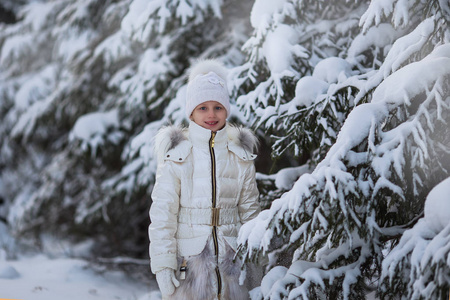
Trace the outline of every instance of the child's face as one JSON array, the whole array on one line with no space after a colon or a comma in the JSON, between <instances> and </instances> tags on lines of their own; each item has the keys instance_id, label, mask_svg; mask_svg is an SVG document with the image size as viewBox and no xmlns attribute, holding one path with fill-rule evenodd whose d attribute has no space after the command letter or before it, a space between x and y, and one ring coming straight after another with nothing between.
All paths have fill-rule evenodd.
<instances>
[{"instance_id":1,"label":"child's face","mask_svg":"<svg viewBox=\"0 0 450 300\"><path fill-rule=\"evenodd\" d=\"M202 127L210 130L214 132L220 130L225 126L226 122L227 112L223 105L216 101L206 101L196 106L191 115L191 120Z\"/></svg>"}]
</instances>

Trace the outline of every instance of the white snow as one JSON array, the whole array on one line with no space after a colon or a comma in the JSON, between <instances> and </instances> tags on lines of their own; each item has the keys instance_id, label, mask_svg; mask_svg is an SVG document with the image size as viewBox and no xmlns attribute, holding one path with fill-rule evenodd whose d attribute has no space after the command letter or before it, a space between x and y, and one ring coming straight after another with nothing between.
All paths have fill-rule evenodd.
<instances>
[{"instance_id":1,"label":"white snow","mask_svg":"<svg viewBox=\"0 0 450 300\"><path fill-rule=\"evenodd\" d=\"M128 13L123 19L121 23L121 28L126 34L131 36L137 30L141 27L143 27L149 16L156 10L158 5L157 1L149 2L145 0L133 0L129 6Z\"/></svg>"},{"instance_id":2,"label":"white snow","mask_svg":"<svg viewBox=\"0 0 450 300\"><path fill-rule=\"evenodd\" d=\"M101 112L90 113L85 115L81 117L77 120L71 133L71 139L79 139L89 141L94 135L101 135L105 134L108 128L112 127L117 128L119 123L118 120L118 111L119 110L115 109L105 113Z\"/></svg>"},{"instance_id":3,"label":"white snow","mask_svg":"<svg viewBox=\"0 0 450 300\"><path fill-rule=\"evenodd\" d=\"M259 248L263 244L270 244L270 241L273 236L273 232L267 231L266 229L270 222L271 218L271 214L274 209L275 212L277 208L272 205L270 209L261 211L258 217L244 224L241 228L237 239L237 243L240 244L248 243L248 247L251 249L255 249ZM249 253L251 256L252 252Z\"/></svg>"},{"instance_id":4,"label":"white snow","mask_svg":"<svg viewBox=\"0 0 450 300\"><path fill-rule=\"evenodd\" d=\"M277 266L273 268L272 268L264 277L261 283L261 292L264 296L269 294L271 288L274 286L275 282L283 278L286 274L288 270L286 267L281 266Z\"/></svg>"},{"instance_id":5,"label":"white snow","mask_svg":"<svg viewBox=\"0 0 450 300\"><path fill-rule=\"evenodd\" d=\"M304 58L308 57L306 49L298 44L299 37L298 34L293 27L283 24L279 24L274 30L267 33L265 42L262 49L270 70L274 74L280 74L292 69L291 67L295 56Z\"/></svg>"},{"instance_id":6,"label":"white snow","mask_svg":"<svg viewBox=\"0 0 450 300\"><path fill-rule=\"evenodd\" d=\"M267 24L262 23L267 21L268 18L281 12L287 0L280 0L276 1L270 0L257 0L254 4L251 12L250 19L253 28L263 27Z\"/></svg>"},{"instance_id":7,"label":"white snow","mask_svg":"<svg viewBox=\"0 0 450 300\"><path fill-rule=\"evenodd\" d=\"M90 263L84 260L71 258L50 258L44 255L35 255L31 256L22 256L14 260L0 260L0 297L7 299L42 300L110 300L114 299L121 300L161 300L159 291L153 286L154 291L150 291L150 286L127 277L123 272L106 270L95 271L90 267Z\"/></svg>"},{"instance_id":8,"label":"white snow","mask_svg":"<svg viewBox=\"0 0 450 300\"><path fill-rule=\"evenodd\" d=\"M76 55L81 56L81 52L82 53L88 54L89 44L92 40L96 38L96 33L92 31L86 31L81 33L74 31L69 30L66 34L62 35L65 37L56 41L55 50L59 57L68 62L76 56Z\"/></svg>"},{"instance_id":9,"label":"white snow","mask_svg":"<svg viewBox=\"0 0 450 300\"><path fill-rule=\"evenodd\" d=\"M419 62L412 63L402 68L384 80L376 89L373 95L373 102L382 102L390 104L398 105L402 103L410 104L410 99L412 99L424 90L430 89L435 82L435 78L445 77L450 71L450 57L434 57L434 55L430 55ZM439 46L442 47L449 47L449 45Z\"/></svg>"},{"instance_id":10,"label":"white snow","mask_svg":"<svg viewBox=\"0 0 450 300\"><path fill-rule=\"evenodd\" d=\"M325 157L311 174L304 174L297 181L291 190L272 202L271 208L263 212L257 218L242 226L238 242L245 243L251 250L246 253L251 256L253 250L270 253L272 237L281 231L280 227L289 225L285 221L299 216L311 216L310 233L301 227L292 233L290 242L297 242L301 244L302 240L312 244L321 238L321 230L327 231L329 224L323 221L323 212L327 207L314 208L316 197L311 197L311 190L315 190L332 198L332 205L359 227L363 221L346 205L348 195L355 194L361 184L363 192L370 184L374 195L382 188L387 188L399 195L403 195L402 189L391 181L390 172L394 169L400 177L405 167L404 149L408 139L412 139L418 148L416 166L420 166L428 156L424 126L431 126L428 109L436 104L439 118L440 106L446 106L446 99L442 99L445 78L450 74L450 61L448 57L448 44L439 46L429 55L420 61L407 64L406 56L396 56L400 49L408 50L409 57L418 51L433 28L433 19L427 19L408 35L396 41L383 64L362 87L364 93L371 89L375 89L369 103L359 105L352 110L342 126L336 141ZM326 270L327 264L318 266L324 272L320 276L312 270L307 274L301 270L299 276L316 283L327 276L331 279L345 274L344 285L344 297L349 297L350 286L359 275L359 267L348 265L340 269ZM313 78L324 81L340 81L351 75L351 69L345 60L335 59L319 67L316 74ZM408 245L406 237L416 234L412 232L404 236L409 251L413 251L412 262L421 258L425 250L429 253L429 261L444 258L443 254L438 257L430 255L436 248L445 244L448 239L438 238L429 245L424 241L416 239ZM346 161L363 162L372 154L376 157L370 159L371 166L379 178L374 182L364 182L347 171ZM381 130L387 118L395 109L411 105L415 100L419 110L414 117L392 129ZM387 36L385 40L375 40L377 35L383 32L391 32L392 28L381 26L378 32L369 32L370 39L355 45L354 56L367 47L383 47L390 43L391 36ZM297 283L286 274L285 278L298 287L288 294L293 298L303 294L302 287L309 285ZM445 213L435 221L440 228L449 228L449 214ZM367 140L367 152L356 153L353 149ZM345 228L350 244L354 246L357 242L349 228ZM306 84L304 89L296 91L296 96L311 90ZM368 221L365 225L377 230L377 223ZM400 260L405 257L405 249L393 259ZM421 231L425 239L431 233L429 228ZM320 91L316 92L308 99L311 104L313 97L319 95ZM323 257L316 257L319 263L326 263ZM442 247L440 253L447 253L449 248ZM271 106L269 116L277 115ZM327 66L336 71L328 75ZM311 245L300 245L300 249L308 249ZM260 115L267 113L267 109L261 109ZM426 100L418 96L425 92ZM375 141L375 134L380 137L381 141ZM330 259L327 249L324 245L323 249ZM448 205L439 204L449 211ZM358 264L364 261L365 252ZM439 205L428 204L435 208ZM424 269L425 262L419 267ZM315 233L312 229L320 228ZM345 252L351 247L346 246ZM295 268L293 263L290 270Z\"/></svg>"},{"instance_id":11,"label":"white snow","mask_svg":"<svg viewBox=\"0 0 450 300\"><path fill-rule=\"evenodd\" d=\"M8 213L7 218L9 224L18 225L22 219L25 214L32 204L29 200L32 199L33 189L30 185L22 186L19 194L14 198L13 203L10 208ZM0 222L0 233L2 234L0 237L0 246L5 246L6 244L9 249L14 240L8 233L6 226L2 232L1 229L4 225Z\"/></svg>"},{"instance_id":12,"label":"white snow","mask_svg":"<svg viewBox=\"0 0 450 300\"><path fill-rule=\"evenodd\" d=\"M332 57L321 60L315 67L312 76L317 79L329 83L335 83L343 81L352 75L352 65L347 61L341 58L335 57Z\"/></svg>"},{"instance_id":13,"label":"white snow","mask_svg":"<svg viewBox=\"0 0 450 300\"><path fill-rule=\"evenodd\" d=\"M255 0L249 19L254 31L252 38L246 30L241 41L248 40L243 49L249 57L240 52L233 60L228 54L221 57L231 65L245 64L237 68L248 77L235 73L234 80L244 85L237 103L246 109L237 115L243 123L260 116L259 125L276 128L282 114L293 114L326 98L332 106L334 93L342 87L353 87L360 91L354 102L364 99L370 102L355 107L346 120L334 145L311 175L305 166L283 169L270 177L278 190L290 190L256 218L242 227L238 242L248 244L249 249L260 249L268 254L271 266L278 254L272 252L271 243L281 231L278 221L304 213L312 217L291 232L290 243L300 242L291 268L275 267L266 275L260 288L253 291L255 298L271 294L272 298L281 297L277 292L290 293L285 288L287 281L300 288L289 296L302 295L309 288L298 281L301 276L320 285L345 273L344 296L348 294L348 287L359 275L357 265L344 265L339 271L330 265L347 255L349 247L346 243L333 250L333 233L312 259L318 259L316 263L300 262L302 251L321 237L320 233L336 225L326 219L328 210L337 209L359 226L363 221L370 231L378 226L373 215L362 221L346 205L347 196L356 190L366 197L385 187L402 196L402 188L391 181L391 172L403 175L406 145L418 145L412 167L420 167L429 155L425 135L434 129L427 106L417 103L418 113L394 128L383 128L386 117L396 109L422 100L423 94L438 115L450 101L439 96L448 90L444 79L450 75L450 47L447 35L428 58L411 63L433 45L439 21L433 17L408 24L414 0L372 0L366 2L356 11L332 21L326 16L333 7L324 5L319 14L309 10L298 0ZM122 154L124 165L121 172L102 182L103 187L126 193L125 200L132 201L134 187L152 186L156 163L151 142L158 128L170 121L178 123L186 120L183 111L186 87L181 74L185 65L179 65L179 53L174 47L187 33L182 31L163 32L175 28L192 28L189 23L200 24L208 13L220 18L224 0L126 0L115 3L126 8L113 19L93 28L97 21L90 18L95 0L68 1L64 0L42 2L32 0L19 15L19 22L12 26L0 24L1 55L2 77L19 76L2 82L0 89L6 104L5 109L13 108L4 118L0 132L10 131L11 135L2 135L2 162L15 155L7 142L10 137L17 139L44 131L33 131L45 122L52 108L64 103L66 92L70 95L79 85L77 79L85 79L98 55L104 55L104 77L112 76L107 85L123 96L105 91L113 100L103 107L117 107L109 112L96 111L80 117L70 131L70 141L97 149L107 140L116 142L121 136L118 109L141 109L151 113L165 109L161 120L153 121L139 133L134 132ZM47 248L44 254L15 254L14 239L0 220L0 297L28 300L81 299L127 299L140 300L161 299L154 281L150 286L134 281L123 273L94 267L86 260L74 258L79 249L71 248L67 256ZM395 276L397 263L403 263L408 254L415 274L432 264L449 266L450 224L449 177L430 192L425 203L425 217L412 229L406 231L400 243L386 259L383 271ZM25 212L38 204L34 195L36 181L21 186L4 208L0 207L0 217L6 216L10 225L19 228ZM349 169L366 163L379 178L354 178ZM58 179L63 165L54 160L48 167L37 169ZM297 81L294 99L287 99L283 83L285 79ZM221 45L212 43L204 53L190 52L206 56L222 53ZM324 200L316 210L317 192L324 194L337 204L330 208ZM324 117L317 122L334 138L337 134ZM367 153L354 149L367 140ZM420 286L416 291L426 296L430 287ZM371 59L367 52L373 55L373 66L361 63ZM351 235L349 244L362 243ZM60 112L73 116L64 106ZM230 48L237 52L239 40ZM63 161L64 157L56 151L55 157ZM363 28L359 35L357 26L358 20ZM4 173L18 179L21 174ZM448 4L440 0L441 7L448 9ZM315 66L313 73L309 75L309 66ZM86 215L78 211L77 219Z\"/></svg>"},{"instance_id":14,"label":"white snow","mask_svg":"<svg viewBox=\"0 0 450 300\"><path fill-rule=\"evenodd\" d=\"M382 50L387 46L392 44L395 40L401 33L391 25L386 23L383 23L376 27L370 28L367 32L359 34L353 41L348 51L348 58L351 63L355 63L358 56L371 47L376 47Z\"/></svg>"},{"instance_id":15,"label":"white snow","mask_svg":"<svg viewBox=\"0 0 450 300\"><path fill-rule=\"evenodd\" d=\"M363 96L368 91L378 86L384 79L404 65L405 65L412 54L417 52L425 46L435 29L435 22L434 18L430 18L423 21L410 33L397 39L393 44L381 66L374 76L371 76L364 87L361 87L361 90L359 94L356 98L356 102L359 102L359 98ZM348 60L351 62L356 58L349 56ZM436 54L436 49L432 52ZM445 45L438 48L438 49L446 46ZM375 28L370 30L376 30ZM428 58L431 58L430 54Z\"/></svg>"},{"instance_id":16,"label":"white snow","mask_svg":"<svg viewBox=\"0 0 450 300\"><path fill-rule=\"evenodd\" d=\"M17 270L13 267L9 265L2 265L4 264L0 265L0 279L15 279L20 277L20 275Z\"/></svg>"},{"instance_id":17,"label":"white snow","mask_svg":"<svg viewBox=\"0 0 450 300\"><path fill-rule=\"evenodd\" d=\"M96 47L95 52L95 56L98 56L102 54L108 65L113 63L122 58L132 55L131 46L128 39L123 35L123 31L119 31L114 34L110 36L103 41Z\"/></svg>"},{"instance_id":18,"label":"white snow","mask_svg":"<svg viewBox=\"0 0 450 300\"><path fill-rule=\"evenodd\" d=\"M396 27L408 23L409 17L408 18L409 13L408 12L412 5L416 5L414 1L402 0L398 1L386 0L375 0L371 1L368 9L363 15L360 20L360 24L363 28L363 31L367 31L372 25L372 24L377 25L386 17L392 17L392 20Z\"/></svg>"},{"instance_id":19,"label":"white snow","mask_svg":"<svg viewBox=\"0 0 450 300\"><path fill-rule=\"evenodd\" d=\"M303 166L295 167L285 168L279 171L276 175L275 180L275 184L278 189L290 190L294 184L300 176L306 173L310 173L312 171L308 165L301 165Z\"/></svg>"},{"instance_id":20,"label":"white snow","mask_svg":"<svg viewBox=\"0 0 450 300\"><path fill-rule=\"evenodd\" d=\"M302 107L307 107L315 103L318 97L319 96L327 93L329 85L328 83L320 79L315 78L311 76L304 76L297 82L295 95L294 99L280 108L280 113L284 112L285 108L284 107L288 107L288 113L292 114L298 111L297 106Z\"/></svg>"},{"instance_id":21,"label":"white snow","mask_svg":"<svg viewBox=\"0 0 450 300\"><path fill-rule=\"evenodd\" d=\"M43 29L47 24L50 18L51 13L55 11L59 5L58 1L51 3L41 3L37 1L33 1L21 12L25 17L23 22L31 24L34 31L38 31Z\"/></svg>"},{"instance_id":22,"label":"white snow","mask_svg":"<svg viewBox=\"0 0 450 300\"><path fill-rule=\"evenodd\" d=\"M38 101L27 107L26 111L21 115L11 131L11 135L15 137L22 135L24 135L24 137L28 137L32 132L36 124L37 120L45 114L49 109L52 103L54 98L50 96L46 98L42 101Z\"/></svg>"},{"instance_id":23,"label":"white snow","mask_svg":"<svg viewBox=\"0 0 450 300\"><path fill-rule=\"evenodd\" d=\"M103 144L106 134L110 131L115 130L119 128L119 115L118 109L114 109L107 112L96 112L87 114L78 118L69 136L69 140L80 140L83 144L83 149L89 145L95 153L95 150L99 145ZM114 142L114 138L110 141Z\"/></svg>"},{"instance_id":24,"label":"white snow","mask_svg":"<svg viewBox=\"0 0 450 300\"><path fill-rule=\"evenodd\" d=\"M128 110L137 109L147 109L151 110L152 106L145 108L144 103L158 96L158 90L154 88L165 81L169 80L171 72L175 72L175 67L171 60L170 56L166 55L165 53L170 51L166 43L162 43L158 48L149 48L141 55L141 59L137 67L137 70L125 70L123 74L116 74L118 80L114 80L122 92L128 95L124 100L126 103L126 107ZM150 105L158 106L160 102L155 102Z\"/></svg>"},{"instance_id":25,"label":"white snow","mask_svg":"<svg viewBox=\"0 0 450 300\"><path fill-rule=\"evenodd\" d=\"M427 223L431 228L437 232L439 232L443 229L450 224L450 177L449 177L437 185L431 190L426 199L424 210L424 217Z\"/></svg>"},{"instance_id":26,"label":"white snow","mask_svg":"<svg viewBox=\"0 0 450 300\"><path fill-rule=\"evenodd\" d=\"M138 67L138 73L144 78L150 78L157 77L156 74L164 74L172 65L171 60L170 62L169 56L160 56L156 50L152 49L148 49L144 54L140 63Z\"/></svg>"},{"instance_id":27,"label":"white snow","mask_svg":"<svg viewBox=\"0 0 450 300\"><path fill-rule=\"evenodd\" d=\"M123 19L121 25L121 29L129 36L136 40L146 43L153 33L162 33L166 28L168 21L172 18L171 9L175 9L175 16L180 19L182 24L186 24L188 19L193 18L196 23L201 22L203 18L196 15L197 11L201 15L211 9L216 17L221 18L221 12L222 0L193 0L189 1L183 0L156 0L152 1L144 0L135 0L131 2L129 10L127 14Z\"/></svg>"},{"instance_id":28,"label":"white snow","mask_svg":"<svg viewBox=\"0 0 450 300\"><path fill-rule=\"evenodd\" d=\"M449 196L450 192L450 177L448 177L433 188L426 197L424 218L422 218L410 229L404 232L397 246L393 248L383 261L382 267L381 282L387 278L392 279L399 276L398 271L402 267L405 271L405 280L408 284L408 287L410 299L436 299L435 293L438 286L446 288L445 281L436 280L436 278L446 278L450 264L450 200ZM434 270L430 273L428 270Z\"/></svg>"},{"instance_id":29,"label":"white snow","mask_svg":"<svg viewBox=\"0 0 450 300\"><path fill-rule=\"evenodd\" d=\"M34 103L38 101L43 99L49 95L55 87L55 80L57 69L57 65L48 65L38 72L27 78L25 80L18 90L15 95L15 107L20 110L25 110Z\"/></svg>"},{"instance_id":30,"label":"white snow","mask_svg":"<svg viewBox=\"0 0 450 300\"><path fill-rule=\"evenodd\" d=\"M7 38L4 42L1 50L0 61L1 65L6 65L11 63L20 59L23 54L33 48L33 44L37 42L32 34L24 34L22 35L17 35Z\"/></svg>"},{"instance_id":31,"label":"white snow","mask_svg":"<svg viewBox=\"0 0 450 300\"><path fill-rule=\"evenodd\" d=\"M0 220L0 299L43 300L81 300L160 300L161 296L155 280L150 277L150 267L148 267L148 277L137 280L138 277L133 277L106 264L97 264L77 257L92 257L92 249L93 241L88 240L78 244L74 244L59 238L46 235L41 235L41 248L38 250L22 243L19 239L15 239L9 234L7 226ZM146 260L139 260L127 259L127 262L142 265L147 265ZM120 263L125 260L119 257L107 260Z\"/></svg>"}]
</instances>

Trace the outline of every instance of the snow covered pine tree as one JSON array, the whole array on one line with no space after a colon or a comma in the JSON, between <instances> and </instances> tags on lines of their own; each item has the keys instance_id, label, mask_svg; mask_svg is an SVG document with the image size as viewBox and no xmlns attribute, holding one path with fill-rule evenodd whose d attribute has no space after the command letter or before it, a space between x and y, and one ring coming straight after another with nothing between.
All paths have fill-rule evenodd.
<instances>
[{"instance_id":1,"label":"snow covered pine tree","mask_svg":"<svg viewBox=\"0 0 450 300\"><path fill-rule=\"evenodd\" d=\"M25 233L45 231L99 241L108 245L97 249L139 256L148 251L145 242L147 221L148 191L152 187L156 160L152 155L151 139L163 123L184 123L185 72L191 58L216 57L232 68L233 92L242 113L235 109L234 120L255 125L261 138L273 144L276 174L258 174L266 206L272 206L241 232L242 256L248 260L269 258L268 271L259 290L253 292L253 299L303 298L360 299L376 289L379 296L386 298L436 298L448 293L449 277L448 223L429 229L427 220L420 220L428 193L449 176L449 39L449 6L447 0L331 0L247 0L137 0L19 1L5 0L16 14L16 23L0 25L0 195L4 200L0 214L15 232ZM431 203L439 202L439 192L428 195Z\"/></svg>"},{"instance_id":2,"label":"snow covered pine tree","mask_svg":"<svg viewBox=\"0 0 450 300\"><path fill-rule=\"evenodd\" d=\"M272 133L274 140L273 154L275 158L286 151L300 156L305 152L310 155L309 163L314 171L291 181L292 188L277 199L259 217L243 227L240 234L241 254L247 261L269 261L260 289L253 292L253 299L364 299L370 294L386 299L447 299L450 282L449 237L450 223L448 219L436 229L430 229L422 219L425 199L432 188L450 175L450 137L448 133L450 118L450 9L447 1L289 1L255 1L251 16L254 33L244 46L250 58L243 66L236 69L235 93L246 91L236 100L249 120L259 127ZM438 193L429 197L440 203L449 203L448 193Z\"/></svg>"},{"instance_id":3,"label":"snow covered pine tree","mask_svg":"<svg viewBox=\"0 0 450 300\"><path fill-rule=\"evenodd\" d=\"M97 242L96 255L110 255L119 254L146 258L148 250L147 228L148 224L149 192L153 185L156 161L152 154L152 139L163 123L178 124L186 120L183 112L186 70L193 58L216 57L229 66L239 65L245 58L239 49L248 37L248 16L252 2L205 0L106 0L49 1L6 0L13 8L18 20L13 24L0 24L0 195L5 201L1 213L16 234L51 233L61 238L92 239Z\"/></svg>"}]
</instances>

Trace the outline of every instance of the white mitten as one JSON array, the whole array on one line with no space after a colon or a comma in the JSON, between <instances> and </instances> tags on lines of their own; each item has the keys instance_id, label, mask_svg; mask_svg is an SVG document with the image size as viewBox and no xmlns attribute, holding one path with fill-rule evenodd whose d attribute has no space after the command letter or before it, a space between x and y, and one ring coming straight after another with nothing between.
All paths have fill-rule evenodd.
<instances>
[{"instance_id":1,"label":"white mitten","mask_svg":"<svg viewBox=\"0 0 450 300\"><path fill-rule=\"evenodd\" d=\"M174 270L169 268L166 268L156 273L156 279L162 295L164 296L168 296L173 294L175 290L175 288L179 286L180 284L178 280L176 279Z\"/></svg>"}]
</instances>

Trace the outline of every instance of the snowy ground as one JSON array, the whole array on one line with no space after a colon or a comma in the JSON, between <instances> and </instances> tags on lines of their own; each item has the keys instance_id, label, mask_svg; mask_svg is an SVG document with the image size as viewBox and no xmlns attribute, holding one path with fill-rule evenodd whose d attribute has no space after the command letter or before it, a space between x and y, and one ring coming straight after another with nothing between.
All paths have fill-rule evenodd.
<instances>
[{"instance_id":1,"label":"snowy ground","mask_svg":"<svg viewBox=\"0 0 450 300\"><path fill-rule=\"evenodd\" d=\"M40 251L17 242L9 233L6 227L0 221L0 300L136 300L161 300L161 296L154 277L151 273L146 260L135 260L127 258L101 259L97 258L94 263L88 260L74 257L93 257L91 250L91 242L74 245L47 235L42 237ZM375 300L374 292L366 296L366 300ZM274 283L266 281L266 289L271 287ZM13 252L13 258L9 258Z\"/></svg>"},{"instance_id":2,"label":"snowy ground","mask_svg":"<svg viewBox=\"0 0 450 300\"><path fill-rule=\"evenodd\" d=\"M98 300L102 299L109 300L153 300L160 299L158 290L150 291L151 287L143 283L134 281L122 272L118 271L101 272L97 272L91 269L88 262L83 260L66 258L51 259L43 255L38 255L31 257L22 257L18 260L0 262L0 299L46 300L73 300L77 299L90 300Z\"/></svg>"},{"instance_id":3,"label":"snowy ground","mask_svg":"<svg viewBox=\"0 0 450 300\"><path fill-rule=\"evenodd\" d=\"M114 264L110 262L94 263L87 260L74 258L78 254L86 252L86 245L79 247L62 243L47 239L46 246L40 252L25 250L14 242L14 248L15 254L13 259L9 258L5 250L0 247L0 300L9 299L34 300L160 300L161 296L153 276L147 268L145 260L134 262L127 264L128 268L117 268L118 265L124 266L124 259L116 259ZM11 246L13 241L6 231L4 227L0 226L0 244ZM5 243L5 237L10 239Z\"/></svg>"},{"instance_id":4,"label":"snowy ground","mask_svg":"<svg viewBox=\"0 0 450 300\"><path fill-rule=\"evenodd\" d=\"M29 257L21 257L17 260L0 262L0 299L45 300L77 300L81 299L86 300L155 300L160 299L160 295L155 285L136 281L120 271L95 271L90 267L90 263L81 259L61 258L52 259L42 254Z\"/></svg>"},{"instance_id":5,"label":"snowy ground","mask_svg":"<svg viewBox=\"0 0 450 300\"><path fill-rule=\"evenodd\" d=\"M102 272L94 271L89 262L80 259L62 258L52 259L42 254L29 257L22 257L17 260L0 261L0 300L10 299L31 300L146 300L160 300L161 296L154 281L147 283L137 281L132 279L123 272L117 271L108 271ZM366 299L371 300L376 299L372 292Z\"/></svg>"}]
</instances>

